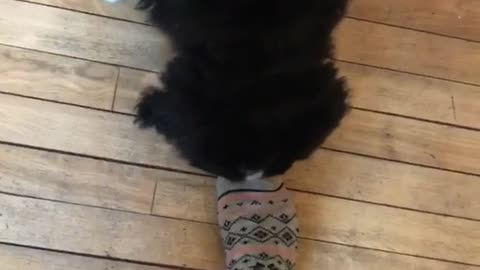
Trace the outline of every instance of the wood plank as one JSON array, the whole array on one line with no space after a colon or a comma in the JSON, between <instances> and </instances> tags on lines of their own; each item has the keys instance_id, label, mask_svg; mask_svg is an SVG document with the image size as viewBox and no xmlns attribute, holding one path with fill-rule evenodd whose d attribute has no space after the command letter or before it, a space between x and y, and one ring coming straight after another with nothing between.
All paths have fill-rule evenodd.
<instances>
[{"instance_id":1,"label":"wood plank","mask_svg":"<svg viewBox=\"0 0 480 270\"><path fill-rule=\"evenodd\" d=\"M294 193L294 197L297 207L299 217L311 217L300 219L300 226L304 237L319 239L340 243L402 253L474 264L480 265L480 222L471 221L433 215L411 211L378 206L302 193Z\"/></svg>"},{"instance_id":2,"label":"wood plank","mask_svg":"<svg viewBox=\"0 0 480 270\"><path fill-rule=\"evenodd\" d=\"M49 249L131 260L136 261L205 269L220 269L223 264L223 252L219 247L218 230L216 226L130 213L31 199L5 195L0 195L0 228L5 228L0 231L0 241L4 242Z\"/></svg>"},{"instance_id":3,"label":"wood plank","mask_svg":"<svg viewBox=\"0 0 480 270\"><path fill-rule=\"evenodd\" d=\"M347 77L349 84L352 89L351 104L355 107L413 117L468 127L480 128L480 91L479 87L421 76L374 68L353 64L338 62L342 75Z\"/></svg>"},{"instance_id":4,"label":"wood plank","mask_svg":"<svg viewBox=\"0 0 480 270\"><path fill-rule=\"evenodd\" d=\"M286 173L283 177L289 187L298 190L302 190L365 201L396 206L430 212L480 220L480 199L478 195L480 188L480 177L415 166L360 156L322 150L317 150L309 160L296 163L290 171Z\"/></svg>"},{"instance_id":5,"label":"wood plank","mask_svg":"<svg viewBox=\"0 0 480 270\"><path fill-rule=\"evenodd\" d=\"M0 241L14 242L39 247L45 247L99 256L108 256L136 261L155 263L167 262L171 264L211 270L222 270L222 254L216 226L115 211L36 200L5 195L0 195L0 227L8 226L9 230L0 230ZM381 270L385 269L400 270L434 269L439 270L471 270L480 268L473 266L468 266L399 255L334 245L307 240L301 240L299 270L316 269L320 265L330 269Z\"/></svg>"},{"instance_id":6,"label":"wood plank","mask_svg":"<svg viewBox=\"0 0 480 270\"><path fill-rule=\"evenodd\" d=\"M172 53L171 46L167 38L152 27L87 15L65 10L14 1L1 1L0 8L5 11L0 14L0 42L7 44L106 62L155 71L160 70ZM475 84L480 84L480 44L461 40L350 19L345 19L337 32L338 59L366 64ZM40 17L31 18L30 14L39 14ZM455 54L451 54L451 48L455 48ZM90 35L84 36L85 31Z\"/></svg>"},{"instance_id":7,"label":"wood plank","mask_svg":"<svg viewBox=\"0 0 480 270\"><path fill-rule=\"evenodd\" d=\"M479 41L480 31L476 25L480 25L480 4L478 1L452 0L436 0L426 1L406 0L402 1L388 0L353 0L350 4L348 16L356 18L404 27L456 37ZM99 0L28 0L31 2L40 3L75 10L132 21L143 23L146 21L146 17L145 12L139 11L134 8L138 0L124 0L114 5L108 4L103 1Z\"/></svg>"},{"instance_id":8,"label":"wood plank","mask_svg":"<svg viewBox=\"0 0 480 270\"><path fill-rule=\"evenodd\" d=\"M53 103L6 95L0 95L0 114L2 121L0 121L0 141L8 142L57 150L117 160L188 170L193 169L179 158L172 146L168 144L153 130L142 130L133 124L133 118L128 116Z\"/></svg>"},{"instance_id":9,"label":"wood plank","mask_svg":"<svg viewBox=\"0 0 480 270\"><path fill-rule=\"evenodd\" d=\"M372 252L367 250L356 248L350 248L342 246L331 245L313 241L301 241L300 248L300 252L298 262L298 269L310 270L314 269L331 270L423 270L478 270L480 267L463 265L413 257L396 255L390 253L378 252Z\"/></svg>"},{"instance_id":10,"label":"wood plank","mask_svg":"<svg viewBox=\"0 0 480 270\"><path fill-rule=\"evenodd\" d=\"M480 44L426 33L355 20L346 19L336 31L337 58L341 60L387 68L446 79L480 85ZM454 53L451 48L455 48Z\"/></svg>"},{"instance_id":11,"label":"wood plank","mask_svg":"<svg viewBox=\"0 0 480 270\"><path fill-rule=\"evenodd\" d=\"M143 131L133 125L131 117L67 106L3 95L1 100L3 104L0 109L3 120L0 124L4 131L0 135L0 140L78 153L149 164L184 169L191 168L178 162L178 158L173 153L173 147L165 143L153 130ZM464 172L480 174L480 168L476 165L480 159L480 133L474 131L375 113L353 110L340 127L324 145L331 148L396 160L415 163ZM35 127L35 134L28 131Z\"/></svg>"},{"instance_id":12,"label":"wood plank","mask_svg":"<svg viewBox=\"0 0 480 270\"><path fill-rule=\"evenodd\" d=\"M162 172L109 162L23 148L0 144L0 191L9 193L61 201L146 213L150 213L153 197L154 188L156 179L161 179Z\"/></svg>"},{"instance_id":13,"label":"wood plank","mask_svg":"<svg viewBox=\"0 0 480 270\"><path fill-rule=\"evenodd\" d=\"M167 270L171 268L147 266L132 263L115 261L90 257L86 257L62 253L25 248L0 244L0 260L2 263L2 270L108 270Z\"/></svg>"},{"instance_id":14,"label":"wood plank","mask_svg":"<svg viewBox=\"0 0 480 270\"><path fill-rule=\"evenodd\" d=\"M353 0L350 5L349 16L362 19L394 25L461 38L472 40L480 41L480 29L476 26L480 24L480 2L473 0L432 0L428 1L406 0L401 1L391 0Z\"/></svg>"},{"instance_id":15,"label":"wood plank","mask_svg":"<svg viewBox=\"0 0 480 270\"><path fill-rule=\"evenodd\" d=\"M98 0L28 0L28 2L36 3L54 6L84 12L131 21L142 23L146 23L147 19L146 12L140 10L136 10L135 7L138 1L139 0L123 0L118 2L114 4L111 4L106 1Z\"/></svg>"},{"instance_id":16,"label":"wood plank","mask_svg":"<svg viewBox=\"0 0 480 270\"><path fill-rule=\"evenodd\" d=\"M335 131L324 145L329 148L368 155L400 161L430 166L475 174L480 174L480 167L477 163L480 159L480 132L398 117L382 114L356 110L352 110L350 114L345 118L340 128Z\"/></svg>"},{"instance_id":17,"label":"wood plank","mask_svg":"<svg viewBox=\"0 0 480 270\"><path fill-rule=\"evenodd\" d=\"M2 115L0 140L9 142L29 145L152 165L165 166L185 170L193 169L181 161L170 146L163 141L155 132L138 130L132 123L131 117L67 106L9 96L1 96L0 116ZM478 141L479 133L472 131L384 115L353 110L342 126L328 141L327 146L344 150L410 162L478 173L479 168L476 164L479 159ZM411 186L404 186L404 193L409 195L398 195L398 200L392 202L394 205L447 214L474 218L478 218L478 202L474 194L467 192L475 189L475 178L454 174L405 166L356 157L348 159L351 164L363 164L359 168L345 164L343 158L333 158L331 165L353 168L350 170L342 169L345 173L349 173L345 180L353 178L361 179L360 184L369 179L375 184L380 180L376 173L385 172L384 176L399 180L398 185L402 185L404 178L412 179ZM455 180L459 189L450 196L436 196L436 205L411 197L423 190L433 190L428 194L435 193L442 194L451 190L447 184L441 185L442 181L448 181L449 177ZM358 195L354 198L384 203L389 197ZM312 168L324 168L323 161L315 157L308 166ZM330 173L334 184L336 175L333 168L325 172L326 179ZM304 180L305 174L299 181L315 181L316 176ZM386 170L380 164L390 168L392 175L387 175ZM345 189L345 193L334 193L341 196L348 195L349 191ZM381 181L376 187L384 188ZM325 192L324 188L313 191ZM456 194L462 194L460 198L455 198ZM35 134L30 133L32 129L36 130ZM390 185L397 185L391 180ZM365 175L366 170L372 173ZM403 198L411 198L410 202ZM370 188L366 186L364 192ZM78 133L78 127L82 127Z\"/></svg>"},{"instance_id":18,"label":"wood plank","mask_svg":"<svg viewBox=\"0 0 480 270\"><path fill-rule=\"evenodd\" d=\"M477 132L397 117L353 110L344 122L343 126L335 133L332 139L328 140L326 145L332 148L402 161L415 163L454 170L480 174L480 169L476 162L480 159L480 146L476 142L480 141L480 136ZM456 113L457 120L461 118L468 123L479 121L476 112L480 106L474 106L477 102L473 97L480 94L476 88L467 90L463 95L461 91L455 93ZM353 85L361 85L354 93L353 104L380 104L384 101L365 101L369 95L364 93L356 94L369 87L369 84L360 82L362 74L370 72L355 67L342 65L345 74L354 74ZM118 95L136 100L144 86L136 80L127 79L133 85L139 85L134 87L119 88ZM122 112L133 113L134 102L123 102L116 105L116 109ZM394 96L388 100L397 100L394 104L399 108L404 108L408 109L410 105L401 106L405 103ZM401 78L385 78L385 84L391 86L391 92L395 92L389 80L395 81ZM377 86L380 97L385 88L382 84ZM451 103L451 96L446 95L444 103ZM411 105L425 112L426 108L418 105ZM437 110L433 109L437 116L442 115L441 109ZM453 115L452 109L446 109L448 114ZM442 85L442 80L437 82ZM438 133L444 135L438 137ZM137 78L142 75L136 74ZM412 80L412 84L417 83Z\"/></svg>"},{"instance_id":19,"label":"wood plank","mask_svg":"<svg viewBox=\"0 0 480 270\"><path fill-rule=\"evenodd\" d=\"M390 251L408 254L475 264L479 264L480 241L480 222L444 217L411 211L332 198L297 192L293 192L301 227L301 236L308 238ZM154 214L178 218L185 218L207 222L215 222L215 182L192 178L188 181L170 181L165 187L163 182L158 182Z\"/></svg>"},{"instance_id":20,"label":"wood plank","mask_svg":"<svg viewBox=\"0 0 480 270\"><path fill-rule=\"evenodd\" d=\"M0 43L15 46L103 62L152 70L157 70L165 64L165 55L172 51L170 41L156 29L152 27L65 10L12 0L0 1Z\"/></svg>"},{"instance_id":21,"label":"wood plank","mask_svg":"<svg viewBox=\"0 0 480 270\"><path fill-rule=\"evenodd\" d=\"M119 71L116 67L91 62L20 49L11 48L4 46L0 46L0 61L2 64L0 67L0 91L52 100L105 109L111 109L116 81Z\"/></svg>"},{"instance_id":22,"label":"wood plank","mask_svg":"<svg viewBox=\"0 0 480 270\"><path fill-rule=\"evenodd\" d=\"M202 209L212 209L216 205L209 195L212 178L199 177L84 158L21 148L0 144L0 191L16 194L110 208L149 213L152 197L154 180L158 181L155 209L158 212L176 212L176 217L194 215L193 219L208 222L215 219L206 215ZM477 193L480 188L479 178L472 176L340 153L322 150L318 150L310 160L297 163L284 177L290 188L378 203L480 220L480 200Z\"/></svg>"},{"instance_id":23,"label":"wood plank","mask_svg":"<svg viewBox=\"0 0 480 270\"><path fill-rule=\"evenodd\" d=\"M467 127L480 128L480 91L479 87L420 76L382 69L341 62L336 63L340 69L342 76L346 76L352 89L351 104L355 107L413 117ZM142 90L149 85L157 83L151 77L152 73L122 68L120 72L119 82L114 110L119 112L133 114L138 99Z\"/></svg>"}]
</instances>

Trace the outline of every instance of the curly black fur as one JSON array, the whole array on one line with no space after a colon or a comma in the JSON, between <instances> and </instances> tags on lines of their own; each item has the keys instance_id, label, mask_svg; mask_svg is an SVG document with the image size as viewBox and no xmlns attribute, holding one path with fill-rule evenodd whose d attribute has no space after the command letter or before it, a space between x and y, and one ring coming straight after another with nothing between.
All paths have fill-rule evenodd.
<instances>
[{"instance_id":1,"label":"curly black fur","mask_svg":"<svg viewBox=\"0 0 480 270\"><path fill-rule=\"evenodd\" d=\"M348 0L237 0L233 1L217 0L142 0L138 6L150 9L152 22L164 30L172 39L178 50L178 56L170 62L161 78L165 89L151 89L138 106L137 119L143 127L153 126L178 148L191 164L213 174L233 179L244 179L247 173L262 170L266 176L284 173L296 160L306 158L337 126L347 110L347 90L343 79L338 78L336 69L329 59L332 55L331 35L334 28L343 16Z\"/></svg>"}]
</instances>

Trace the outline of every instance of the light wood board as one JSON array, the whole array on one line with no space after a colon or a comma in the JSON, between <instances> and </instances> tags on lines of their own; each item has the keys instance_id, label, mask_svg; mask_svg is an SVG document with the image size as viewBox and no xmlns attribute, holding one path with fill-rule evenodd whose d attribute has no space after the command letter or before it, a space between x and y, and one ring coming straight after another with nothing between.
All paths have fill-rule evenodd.
<instances>
[{"instance_id":1,"label":"light wood board","mask_svg":"<svg viewBox=\"0 0 480 270\"><path fill-rule=\"evenodd\" d=\"M456 81L480 85L480 43L471 42L405 29L356 20L343 20L336 33L336 43L337 59L346 61L393 69L401 71L436 77Z\"/></svg>"},{"instance_id":2,"label":"light wood board","mask_svg":"<svg viewBox=\"0 0 480 270\"><path fill-rule=\"evenodd\" d=\"M352 110L350 114L345 118L340 128L334 131L332 135L323 146L335 149L417 164L476 174L480 174L480 167L477 163L480 159L480 132L425 122L382 114L356 110Z\"/></svg>"},{"instance_id":3,"label":"light wood board","mask_svg":"<svg viewBox=\"0 0 480 270\"><path fill-rule=\"evenodd\" d=\"M29 2L42 4L54 6L62 8L80 11L109 17L141 23L147 23L147 13L141 10L137 10L135 7L139 0L122 0L112 4L102 0L28 0Z\"/></svg>"},{"instance_id":4,"label":"light wood board","mask_svg":"<svg viewBox=\"0 0 480 270\"><path fill-rule=\"evenodd\" d=\"M2 264L2 270L169 270L167 269L174 270L171 268L157 267L117 261L68 254L25 248L0 244L0 261Z\"/></svg>"},{"instance_id":5,"label":"light wood board","mask_svg":"<svg viewBox=\"0 0 480 270\"><path fill-rule=\"evenodd\" d=\"M223 264L223 250L220 248L217 227L210 225L110 210L101 209L4 195L0 195L0 229L0 242L12 242L22 245L108 257L138 261L206 269L220 269Z\"/></svg>"},{"instance_id":6,"label":"light wood board","mask_svg":"<svg viewBox=\"0 0 480 270\"><path fill-rule=\"evenodd\" d=\"M0 2L0 9L5 10L0 16L0 43L79 57L155 71L160 70L172 53L171 45L166 37L150 26L136 24L49 7L29 4L11 0ZM337 53L339 59L354 62L421 74L480 85L480 44L466 41L361 21L346 18L337 31ZM39 14L35 19L29 14ZM455 48L455 53L451 53L451 48ZM23 29L20 33L17 29ZM89 33L86 37L83 33Z\"/></svg>"},{"instance_id":7,"label":"light wood board","mask_svg":"<svg viewBox=\"0 0 480 270\"><path fill-rule=\"evenodd\" d=\"M0 44L4 44L92 60L109 63L147 69L148 70L158 70L165 65L165 55L172 51L170 41L155 28L148 26L121 21L45 6L10 0L2 0L0 4Z\"/></svg>"},{"instance_id":8,"label":"light wood board","mask_svg":"<svg viewBox=\"0 0 480 270\"><path fill-rule=\"evenodd\" d=\"M217 227L203 224L120 212L16 197L0 194L0 226L4 227L8 224L9 229L0 231L0 241L14 241L25 245L58 249L92 255L113 257L155 263L167 262L171 265L179 265L208 270L223 269L222 264L223 260L217 238ZM413 269L451 270L478 269L477 267L460 265L393 254L327 244L306 240L300 240L301 256L299 270L311 270L320 265L331 267L326 269L366 269L373 270L387 269L398 270ZM92 242L91 235L94 233L97 237Z\"/></svg>"},{"instance_id":9,"label":"light wood board","mask_svg":"<svg viewBox=\"0 0 480 270\"><path fill-rule=\"evenodd\" d=\"M53 103L0 94L0 114L2 121L0 121L0 141L9 142L93 156L144 164L148 164L172 168L193 170L180 159L171 145L165 143L164 139L153 130L140 130L133 122L133 118L128 116Z\"/></svg>"},{"instance_id":10,"label":"light wood board","mask_svg":"<svg viewBox=\"0 0 480 270\"><path fill-rule=\"evenodd\" d=\"M318 150L311 156L310 160L298 162L283 177L290 188L314 192L358 200L390 205L430 212L480 220L480 199L478 195L480 188L480 177L411 165L371 158L323 150Z\"/></svg>"},{"instance_id":11,"label":"light wood board","mask_svg":"<svg viewBox=\"0 0 480 270\"><path fill-rule=\"evenodd\" d=\"M4 95L1 100L0 112L2 116L0 140L10 142L131 162L170 167L185 170L193 169L179 159L172 147L153 131L138 130L132 123L131 117L103 112ZM329 153L315 156L304 164L311 171L319 170L328 180L325 185L332 186L312 190L318 192L389 204L389 196L366 191L373 187L366 185L358 192L353 191L367 181L372 181L375 188L384 189L386 179L396 179L387 183L393 187L403 186L406 190L398 195L398 200L391 200L393 205L465 217L477 218L479 201L475 195L478 177L468 177L458 174L359 157L349 155L345 157L338 154ZM338 130L328 142L327 146L360 153L447 168L470 171L478 170L477 162L477 145L479 133L477 132L367 112L354 111L345 122L344 127ZM317 174L307 175L299 170L291 172L289 178L298 178L299 184L291 186L308 191L320 181ZM358 179L351 184L351 189L340 189L339 186L348 186L349 179ZM420 199L415 199L425 190L430 195ZM343 179L336 185L336 177L341 171ZM459 184L454 188L449 188L450 179ZM411 182L411 186L405 184L406 178ZM441 195L448 191L454 191L445 196ZM436 203L427 203L434 198ZM355 163L362 166L348 166ZM384 179L379 180L379 173ZM36 131L33 135L31 129Z\"/></svg>"},{"instance_id":12,"label":"light wood board","mask_svg":"<svg viewBox=\"0 0 480 270\"><path fill-rule=\"evenodd\" d=\"M411 211L338 199L298 192L293 192L299 218L302 237L371 248L408 254L475 264L480 264L478 256L480 249L480 222L444 217ZM158 182L154 211L156 215L196 220L212 223L216 222L215 211L215 182L192 178L190 180L162 182Z\"/></svg>"},{"instance_id":13,"label":"light wood board","mask_svg":"<svg viewBox=\"0 0 480 270\"><path fill-rule=\"evenodd\" d=\"M89 205L146 213L150 213L153 197L155 181L161 178L163 172L103 161L55 153L29 149L0 144L0 191L15 194Z\"/></svg>"},{"instance_id":14,"label":"light wood board","mask_svg":"<svg viewBox=\"0 0 480 270\"><path fill-rule=\"evenodd\" d=\"M351 92L351 105L358 108L390 113L467 127L480 129L480 87L426 77L382 69L369 67L353 64L337 62L342 75L347 77Z\"/></svg>"},{"instance_id":15,"label":"light wood board","mask_svg":"<svg viewBox=\"0 0 480 270\"><path fill-rule=\"evenodd\" d=\"M404 27L451 36L456 37L479 41L480 31L476 25L480 25L480 5L478 1L472 0L434 0L428 1L406 0L402 1L390 0L352 0L347 15L351 17ZM30 2L34 2L106 16L143 23L146 21L146 13L141 11L135 10L135 6L138 0L124 0L113 5L108 4L101 0L30 0Z\"/></svg>"},{"instance_id":16,"label":"light wood board","mask_svg":"<svg viewBox=\"0 0 480 270\"><path fill-rule=\"evenodd\" d=\"M404 0L400 1L394 0L353 0L350 5L349 16L377 22L400 26L456 37L463 38L471 40L480 41L480 28L476 26L480 25L480 2L475 0L431 0L427 1L409 0Z\"/></svg>"},{"instance_id":17,"label":"light wood board","mask_svg":"<svg viewBox=\"0 0 480 270\"><path fill-rule=\"evenodd\" d=\"M480 87L415 75L343 62L338 62L341 76L346 76L351 90L351 105L358 108L390 113L473 128L480 128ZM143 89L152 84L159 84L150 77L155 76L153 73L121 68L114 110L119 112L132 114Z\"/></svg>"},{"instance_id":18,"label":"light wood board","mask_svg":"<svg viewBox=\"0 0 480 270\"><path fill-rule=\"evenodd\" d=\"M118 69L108 65L99 64L91 62L21 49L17 49L4 46L0 46L0 92L17 94L86 106L107 109L111 109L115 86L118 75Z\"/></svg>"}]
</instances>

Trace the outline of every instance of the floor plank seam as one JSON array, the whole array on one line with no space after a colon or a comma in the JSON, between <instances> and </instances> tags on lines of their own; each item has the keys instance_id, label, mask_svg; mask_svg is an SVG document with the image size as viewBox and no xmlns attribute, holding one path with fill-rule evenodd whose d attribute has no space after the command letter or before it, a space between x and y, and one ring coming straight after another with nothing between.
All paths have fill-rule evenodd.
<instances>
[{"instance_id":1,"label":"floor plank seam","mask_svg":"<svg viewBox=\"0 0 480 270\"><path fill-rule=\"evenodd\" d=\"M147 22L141 23L143 22L116 17L85 11L64 7L54 5L50 4L34 2L35 1L23 0L14 0L14 1L26 3L34 5L47 7L79 13L92 16L104 18L113 20L131 23L150 27L153 27L153 25Z\"/></svg>"},{"instance_id":2,"label":"floor plank seam","mask_svg":"<svg viewBox=\"0 0 480 270\"><path fill-rule=\"evenodd\" d=\"M0 195L4 195L13 197L29 199L48 202L56 203L66 205L80 206L81 207L97 209L116 212L117 213L125 213L137 215L147 217L151 217L165 219L180 221L206 225L212 225L218 227L218 224L215 222L201 221L192 219L175 217L171 216L138 212L128 210L112 208L86 204L64 201L33 196L17 194L9 192L0 191Z\"/></svg>"},{"instance_id":3,"label":"floor plank seam","mask_svg":"<svg viewBox=\"0 0 480 270\"><path fill-rule=\"evenodd\" d=\"M450 123L421 118L410 116L389 112L375 110L356 106L353 105L349 108L356 110L391 116L406 119L429 123L447 127L451 127L466 130L477 132L480 132L480 128L471 127ZM5 92L0 89L0 94L8 95L13 96L46 102L76 107L98 111L106 113L116 114L131 117L132 119L132 123L134 122L135 114L131 113L120 112L120 111L104 109L100 108L66 102L48 99L32 96L23 95L15 93ZM426 165L422 165L432 168L440 169L449 171L458 172L480 176L480 174L475 174L471 173L452 170ZM361 153L348 152L352 154L362 155ZM415 163L408 163L411 164L417 164ZM379 157L377 158L384 159Z\"/></svg>"},{"instance_id":4,"label":"floor plank seam","mask_svg":"<svg viewBox=\"0 0 480 270\"><path fill-rule=\"evenodd\" d=\"M180 173L190 175L208 177L212 177L211 175L188 171L166 167L154 165L139 163L131 162L122 160L118 160L109 158L96 156L85 154L70 152L61 150L45 148L31 145L18 144L18 143L3 141L0 140L0 144L8 145L10 146L21 147L27 149L31 149L40 151L44 151L52 153L67 155L78 157L91 159L113 163L125 165L129 166L133 166L141 168L152 169L169 172Z\"/></svg>"},{"instance_id":5,"label":"floor plank seam","mask_svg":"<svg viewBox=\"0 0 480 270\"><path fill-rule=\"evenodd\" d=\"M108 113L113 113L128 116L136 116L132 113L127 113L115 110L113 108L109 109L105 109L97 107L90 106L55 100L42 98L41 97L29 96L16 93L6 92L0 89L0 93L2 94L37 100L65 105L68 105L82 108L95 110ZM432 123L440 125L447 126L469 130L476 131L480 131L480 128L470 127L469 126L456 124L422 118L414 117L401 114L393 113L384 111L380 111L361 107L353 105L351 108L359 110L394 116L409 119ZM335 59L336 61L362 66L401 73L417 76L445 81L455 83L477 87L480 87L480 85L473 84L429 76L427 75L418 74L386 68L374 66L353 62L342 60ZM120 67L132 69L131 67L127 67L106 63L101 63L113 67L122 68ZM76 59L76 58L69 56L62 55L60 56ZM78 59L86 61L95 62L90 60L78 58ZM116 90L118 87L118 78L115 87ZM152 71L147 71L140 69L136 69L138 70L148 72ZM45 54L49 52L38 51ZM116 91L115 89L114 100L116 96ZM111 106L114 107L115 103ZM19 49L25 49L24 47ZM152 72L153 73L159 73L157 72ZM455 117L456 119L456 112Z\"/></svg>"},{"instance_id":6,"label":"floor plank seam","mask_svg":"<svg viewBox=\"0 0 480 270\"><path fill-rule=\"evenodd\" d=\"M368 64L360 63L342 59L336 58L332 58L335 62L340 62L362 66L372 68L388 71L417 76L417 77L421 77L426 78L439 80L448 82L460 84L469 86L480 87L480 84L478 84L467 82L454 80L440 77L437 77L432 75L416 73L408 71L395 69L393 68L377 66Z\"/></svg>"},{"instance_id":7,"label":"floor plank seam","mask_svg":"<svg viewBox=\"0 0 480 270\"><path fill-rule=\"evenodd\" d=\"M411 254L399 252L380 249L374 248L365 247L354 245L342 243L334 242L326 240L316 240L309 238L302 238L302 239L311 241L315 241L323 243L335 245L352 248L384 253L393 254L401 256L411 257L428 260L433 261L438 261L446 263L457 264L459 265L475 267L480 269L480 265L467 263L464 262L448 260L444 259L425 256Z\"/></svg>"},{"instance_id":8,"label":"floor plank seam","mask_svg":"<svg viewBox=\"0 0 480 270\"><path fill-rule=\"evenodd\" d=\"M455 39L468 42L476 43L480 43L480 40L469 39L440 33L426 30L399 25L387 23L385 22L367 19L354 16L347 13L346 18L353 20L386 26L396 28L417 32L438 36L451 39ZM75 12L87 15L109 19L119 21L146 26L149 27L155 27L150 23L148 21L142 22L134 20L117 17L91 12L59 6L44 3L40 3L32 1L26 0L14 0L14 1L52 8L69 11L71 12Z\"/></svg>"},{"instance_id":9,"label":"floor plank seam","mask_svg":"<svg viewBox=\"0 0 480 270\"><path fill-rule=\"evenodd\" d=\"M439 125L447 127L451 127L461 129L468 130L476 132L480 132L480 128L466 126L450 123L443 122L429 119L425 119L412 116L405 115L389 112L380 111L356 106L351 106L351 108L356 110L374 113L387 115L395 117L403 118L413 120ZM452 99L453 113L455 114L454 119L456 119L456 117L455 106L453 96Z\"/></svg>"},{"instance_id":10,"label":"floor plank seam","mask_svg":"<svg viewBox=\"0 0 480 270\"><path fill-rule=\"evenodd\" d=\"M287 187L288 190L306 194L309 194L317 196L325 197L354 202L367 204L377 206L391 208L408 211L414 212L418 212L424 214L442 217L445 218L451 218L458 219L475 222L479 222L480 227L480 219L459 216L441 213L430 211L412 208L389 204L370 201L359 199L345 197L319 192L305 190L294 188Z\"/></svg>"},{"instance_id":11,"label":"floor plank seam","mask_svg":"<svg viewBox=\"0 0 480 270\"><path fill-rule=\"evenodd\" d=\"M158 183L159 180L155 180L155 183L153 191L151 207L150 208L150 214L153 215L154 215L154 210L156 199L156 195L157 191Z\"/></svg>"},{"instance_id":12,"label":"floor plank seam","mask_svg":"<svg viewBox=\"0 0 480 270\"><path fill-rule=\"evenodd\" d=\"M105 259L115 261L138 264L149 266L164 267L172 269L191 270L201 270L203 269L187 268L180 268L173 266L148 262L139 261L131 260L109 256L109 257L90 254L73 252L64 250L59 250L42 247L26 245L15 243L0 241L0 244L19 247L28 248L58 253L74 255L99 259ZM464 262L448 260L444 259L425 256L411 254L399 252L367 247L360 246L343 243L335 242L326 240L316 239L305 237L299 237L299 239L310 241L351 248L383 253L399 255L400 256L411 257L433 261L437 261L454 264L474 267L478 267L480 270L480 265L467 263Z\"/></svg>"},{"instance_id":13,"label":"floor plank seam","mask_svg":"<svg viewBox=\"0 0 480 270\"><path fill-rule=\"evenodd\" d=\"M170 172L211 178L213 182L214 177L210 175L194 173L194 172L175 170L170 168L166 168L142 164L133 163L129 162L98 157L50 149L7 142L0 141L0 144L8 145L41 151L61 154L104 161L119 164L162 171L166 171ZM369 201L339 196L317 192L310 192L306 190L288 188L291 190L306 193L341 199L344 200L358 202L387 207L400 209L446 217L462 219L471 221L480 222L480 220L472 218L432 212L418 209L403 207L395 205L385 204ZM340 150L323 147L320 148L324 150L359 156L373 159L382 160L415 166L461 174L478 177L479 175L433 167L417 164L382 158ZM38 199L56 202L62 202L64 201L60 201L35 197L31 197L29 198ZM10 195L22 197L30 197L21 195L1 192ZM116 209L93 206L94 207L111 210L119 210ZM91 205L78 204L78 205L89 206ZM140 212L131 212L137 214ZM63 202L66 203L71 203L69 202Z\"/></svg>"},{"instance_id":14,"label":"floor plank seam","mask_svg":"<svg viewBox=\"0 0 480 270\"><path fill-rule=\"evenodd\" d=\"M16 197L43 201L55 203L65 204L70 205L86 207L91 208L104 210L108 210L125 213L142 215L146 216L150 216L152 215L147 212L137 212L132 210L115 208L106 207L102 206L83 203L78 203L69 201L65 201L56 199L52 199L36 196L8 192L0 190L0 195L4 195Z\"/></svg>"},{"instance_id":15,"label":"floor plank seam","mask_svg":"<svg viewBox=\"0 0 480 270\"><path fill-rule=\"evenodd\" d=\"M117 65L116 70L117 68L117 74L114 87L113 97L111 106L110 111L112 112L116 111L114 109L116 102L117 95L121 72L121 70Z\"/></svg>"},{"instance_id":16,"label":"floor plank seam","mask_svg":"<svg viewBox=\"0 0 480 270\"><path fill-rule=\"evenodd\" d=\"M347 154L364 157L380 160L403 164L425 168L455 173L476 177L480 177L480 174L473 173L469 172L459 171L446 168L436 167L434 166L417 163L410 162L401 160L391 159L388 158L375 156L367 154L353 152L346 150L337 149L323 146L322 145L319 149L327 150L342 153Z\"/></svg>"},{"instance_id":17,"label":"floor plank seam","mask_svg":"<svg viewBox=\"0 0 480 270\"><path fill-rule=\"evenodd\" d=\"M56 199L51 199L43 197L21 194L3 191L0 190L0 194L22 198L26 198L57 203L80 206L126 213L137 214L147 216L151 216L172 219L204 224L217 225L215 222L201 221L190 219L174 217L156 214L153 212L154 208L158 179L155 184L154 193L150 211L150 213L117 208L107 207L96 205L82 203L78 203L70 201L64 201ZM319 192L316 192L294 188L287 187L288 190L300 193L313 195L358 203L363 203L376 206L396 209L442 217L444 217L465 220L480 223L480 219L459 216L440 213L418 209L389 204L346 197ZM212 181L216 180L212 176Z\"/></svg>"},{"instance_id":18,"label":"floor plank seam","mask_svg":"<svg viewBox=\"0 0 480 270\"><path fill-rule=\"evenodd\" d=\"M131 69L145 72L161 74L161 71L142 68L130 66L108 62L99 61L94 59L78 57L78 56L69 55L40 50L31 48L18 46L0 42L0 46L3 46L18 49L53 55L61 57L66 57L74 59L79 60L111 66L122 68ZM432 75L416 73L387 67L384 67L361 63L356 62L337 58L332 58L332 60L345 63L358 65L366 67L396 72L411 75L434 79L449 82L472 86L476 87L480 87L480 84L454 80L446 78L438 77ZM14 1L24 1L22 0L11 0Z\"/></svg>"},{"instance_id":19,"label":"floor plank seam","mask_svg":"<svg viewBox=\"0 0 480 270\"><path fill-rule=\"evenodd\" d=\"M103 112L106 113L110 113L119 114L132 117L134 115L130 114L120 112L112 111L108 109L104 109L102 108L79 104L61 101L50 99L43 98L41 97L31 96L15 93L9 92L3 91L5 90L0 89L0 94L19 97L33 100L37 100L39 101L52 103L56 104L65 105L81 108L86 109Z\"/></svg>"},{"instance_id":20,"label":"floor plank seam","mask_svg":"<svg viewBox=\"0 0 480 270\"><path fill-rule=\"evenodd\" d=\"M3 245L23 248L43 251L62 254L77 256L88 258L106 260L134 264L146 266L160 267L175 270L206 270L204 269L189 268L167 265L141 261L131 260L120 258L113 257L109 256L103 256L84 253L72 252L73 251L60 250L42 247L25 245L22 244L0 241L0 245Z\"/></svg>"},{"instance_id":21,"label":"floor plank seam","mask_svg":"<svg viewBox=\"0 0 480 270\"><path fill-rule=\"evenodd\" d=\"M78 60L86 61L94 63L106 65L116 67L131 69L145 72L156 73L160 73L160 71L147 69L143 68L128 66L120 64L116 64L114 63L101 61L89 58L85 58L72 55L57 53L49 51L45 51L37 49L27 47L23 47L6 43L0 42L0 46L24 50L28 50L34 52L35 52L52 55L62 57L66 57ZM20 0L10 0L13 1L22 1Z\"/></svg>"},{"instance_id":22,"label":"floor plank seam","mask_svg":"<svg viewBox=\"0 0 480 270\"><path fill-rule=\"evenodd\" d=\"M438 36L451 39L459 40L472 43L480 43L480 40L477 40L448 35L446 34L439 33L426 30L418 29L399 25L391 24L379 21L371 20L358 17L351 15L346 15L345 17L353 20L370 23L373 24L383 25L389 27L397 28L411 31L423 33L431 35Z\"/></svg>"}]
</instances>

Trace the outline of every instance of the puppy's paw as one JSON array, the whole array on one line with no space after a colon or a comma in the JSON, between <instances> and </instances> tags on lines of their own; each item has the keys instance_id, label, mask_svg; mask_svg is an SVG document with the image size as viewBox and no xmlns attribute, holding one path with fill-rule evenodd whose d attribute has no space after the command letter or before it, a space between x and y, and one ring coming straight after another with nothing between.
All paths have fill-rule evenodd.
<instances>
[{"instance_id":1,"label":"puppy's paw","mask_svg":"<svg viewBox=\"0 0 480 270\"><path fill-rule=\"evenodd\" d=\"M155 121L155 111L158 101L161 97L163 95L162 91L152 86L147 88L143 91L140 99L135 109L136 113L135 123L139 125L140 127L145 128L149 127L154 125Z\"/></svg>"}]
</instances>

